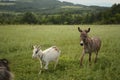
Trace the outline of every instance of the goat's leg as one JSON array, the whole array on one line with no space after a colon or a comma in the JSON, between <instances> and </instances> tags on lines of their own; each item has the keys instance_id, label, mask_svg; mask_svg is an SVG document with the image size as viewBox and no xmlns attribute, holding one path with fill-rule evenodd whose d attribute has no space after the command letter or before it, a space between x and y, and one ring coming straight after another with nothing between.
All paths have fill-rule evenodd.
<instances>
[{"instance_id":1,"label":"goat's leg","mask_svg":"<svg viewBox=\"0 0 120 80\"><path fill-rule=\"evenodd\" d=\"M80 65L82 66L83 59L85 54L84 50L83 49L82 55L80 61Z\"/></svg>"},{"instance_id":2,"label":"goat's leg","mask_svg":"<svg viewBox=\"0 0 120 80\"><path fill-rule=\"evenodd\" d=\"M54 68L55 70L57 63L58 65L58 57L55 62Z\"/></svg>"},{"instance_id":3,"label":"goat's leg","mask_svg":"<svg viewBox=\"0 0 120 80\"><path fill-rule=\"evenodd\" d=\"M98 62L97 61L98 52L96 52L95 60L94 63Z\"/></svg>"},{"instance_id":4,"label":"goat's leg","mask_svg":"<svg viewBox=\"0 0 120 80\"><path fill-rule=\"evenodd\" d=\"M89 65L91 65L91 53L89 53Z\"/></svg>"},{"instance_id":5,"label":"goat's leg","mask_svg":"<svg viewBox=\"0 0 120 80\"><path fill-rule=\"evenodd\" d=\"M49 62L46 62L45 65L44 69L46 69L47 71L48 67Z\"/></svg>"},{"instance_id":6,"label":"goat's leg","mask_svg":"<svg viewBox=\"0 0 120 80\"><path fill-rule=\"evenodd\" d=\"M41 68L39 72L40 75L42 71L42 64L43 64L41 60L39 58Z\"/></svg>"}]
</instances>

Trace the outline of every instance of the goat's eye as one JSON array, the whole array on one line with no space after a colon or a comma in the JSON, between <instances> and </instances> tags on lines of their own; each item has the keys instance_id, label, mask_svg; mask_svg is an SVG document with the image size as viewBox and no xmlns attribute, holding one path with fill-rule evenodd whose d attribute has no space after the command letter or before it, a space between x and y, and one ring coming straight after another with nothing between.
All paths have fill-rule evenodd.
<instances>
[{"instance_id":1,"label":"goat's eye","mask_svg":"<svg viewBox=\"0 0 120 80\"><path fill-rule=\"evenodd\" d=\"M35 53L37 54L38 53L38 49Z\"/></svg>"}]
</instances>

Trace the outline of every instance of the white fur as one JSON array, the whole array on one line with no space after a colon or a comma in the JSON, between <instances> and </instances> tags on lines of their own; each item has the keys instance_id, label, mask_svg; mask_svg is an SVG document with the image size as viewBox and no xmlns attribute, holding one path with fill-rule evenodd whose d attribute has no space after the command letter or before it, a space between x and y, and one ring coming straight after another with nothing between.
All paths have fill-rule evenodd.
<instances>
[{"instance_id":1,"label":"white fur","mask_svg":"<svg viewBox=\"0 0 120 80\"><path fill-rule=\"evenodd\" d=\"M33 48L33 53L32 58L38 58L40 61L41 67L42 69L42 64L45 63L45 67L43 68L48 69L48 66L49 62L54 61L56 62L54 68L55 69L58 62L58 57L59 59L60 53L61 51L55 46L53 46L43 51L36 46L33 46L34 50ZM38 73L41 73L41 69L40 72ZM37 54L36 52L37 50Z\"/></svg>"},{"instance_id":2,"label":"white fur","mask_svg":"<svg viewBox=\"0 0 120 80\"><path fill-rule=\"evenodd\" d=\"M83 44L83 41L81 40L80 44Z\"/></svg>"}]
</instances>

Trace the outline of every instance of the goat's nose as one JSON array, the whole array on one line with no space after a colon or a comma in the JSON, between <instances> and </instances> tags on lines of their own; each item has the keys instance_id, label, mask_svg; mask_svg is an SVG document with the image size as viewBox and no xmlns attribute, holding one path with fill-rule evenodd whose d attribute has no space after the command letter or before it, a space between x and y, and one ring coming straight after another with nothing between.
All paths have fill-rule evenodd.
<instances>
[{"instance_id":1,"label":"goat's nose","mask_svg":"<svg viewBox=\"0 0 120 80\"><path fill-rule=\"evenodd\" d=\"M83 46L83 41L82 42L81 40L80 45Z\"/></svg>"},{"instance_id":2,"label":"goat's nose","mask_svg":"<svg viewBox=\"0 0 120 80\"><path fill-rule=\"evenodd\" d=\"M81 46L83 46L83 43L80 43Z\"/></svg>"}]
</instances>

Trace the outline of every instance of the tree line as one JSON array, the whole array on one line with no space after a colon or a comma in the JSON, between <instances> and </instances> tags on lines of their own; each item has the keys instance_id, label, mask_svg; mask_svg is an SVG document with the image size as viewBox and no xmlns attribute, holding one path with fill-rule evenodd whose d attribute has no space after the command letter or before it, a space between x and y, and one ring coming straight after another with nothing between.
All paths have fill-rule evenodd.
<instances>
[{"instance_id":1,"label":"tree line","mask_svg":"<svg viewBox=\"0 0 120 80\"><path fill-rule=\"evenodd\" d=\"M0 24L70 24L68 25L77 24L120 24L120 4L114 4L111 8L105 11L96 13L91 13L81 14L83 15L79 14L74 14L66 12L59 14L41 14L32 12L18 13L0 13Z\"/></svg>"}]
</instances>

